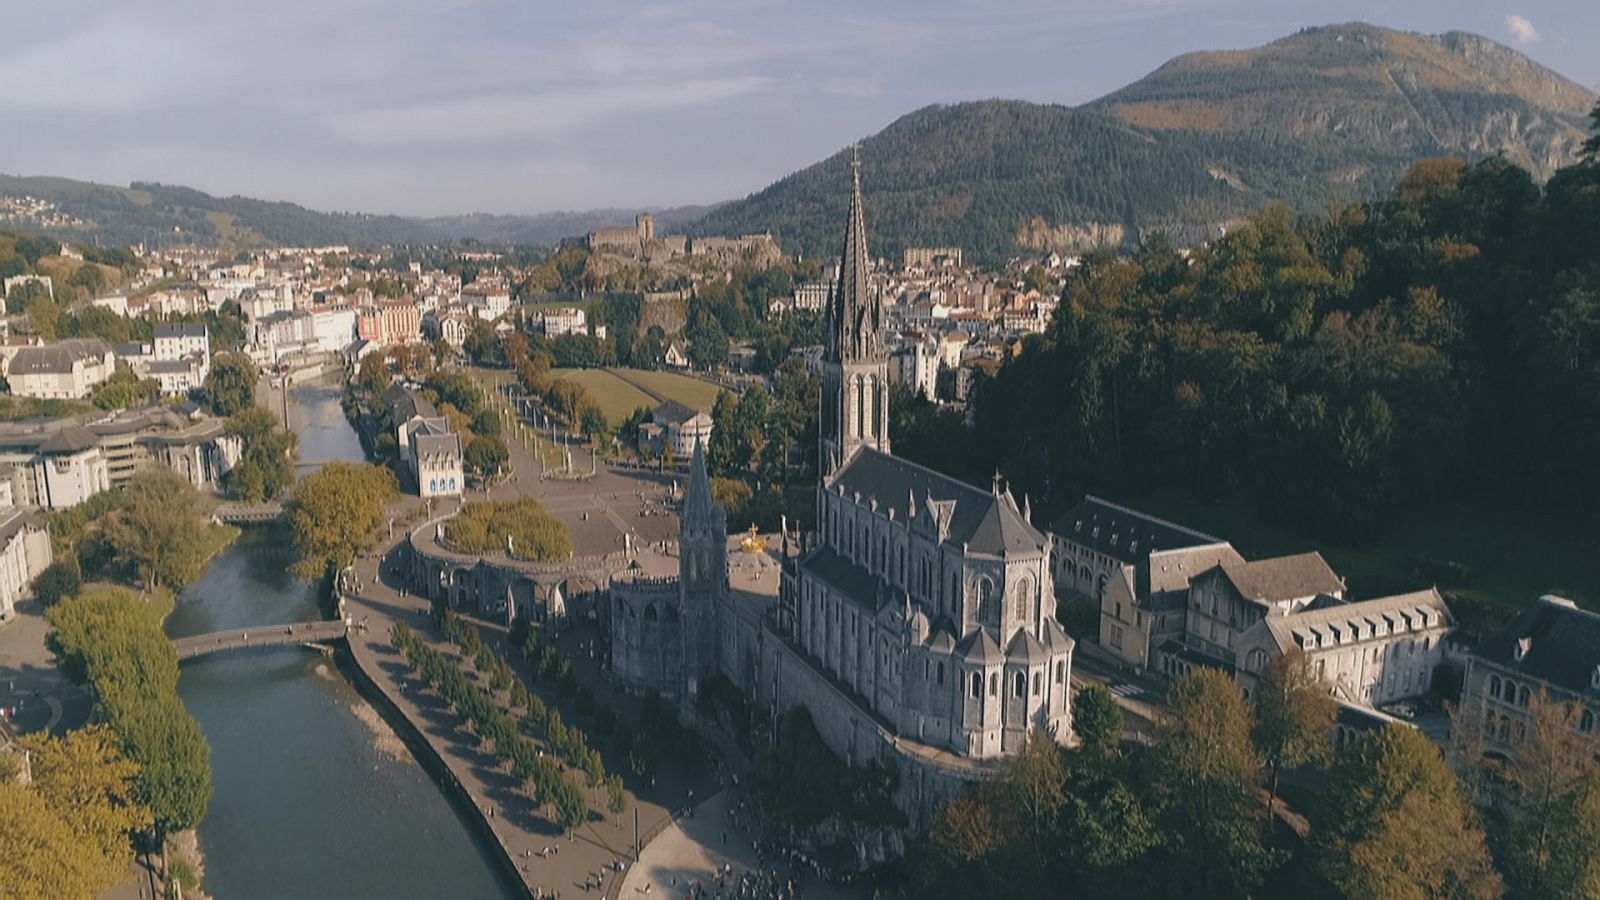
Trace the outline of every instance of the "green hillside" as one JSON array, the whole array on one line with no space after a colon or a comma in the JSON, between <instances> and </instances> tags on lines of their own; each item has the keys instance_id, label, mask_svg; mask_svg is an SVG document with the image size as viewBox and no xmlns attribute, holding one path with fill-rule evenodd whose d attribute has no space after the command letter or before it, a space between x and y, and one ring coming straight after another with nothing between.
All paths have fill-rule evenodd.
<instances>
[{"instance_id":1,"label":"green hillside","mask_svg":"<svg viewBox=\"0 0 1600 900\"><path fill-rule=\"evenodd\" d=\"M1425 36L1355 24L1309 29L1250 51L1188 54L1114 94L1077 108L1004 100L927 107L905 116L862 143L863 177L874 249L891 256L907 245L955 244L992 261L1025 247L1067 249L1129 242L1151 229L1189 240L1278 200L1306 207L1376 196L1388 190L1411 162L1436 155L1504 156L1544 178L1573 158L1596 95L1499 44L1467 33ZM718 208L691 227L696 234L771 230L790 249L810 254L828 253L845 210L848 154L843 151L744 199Z\"/></svg>"}]
</instances>

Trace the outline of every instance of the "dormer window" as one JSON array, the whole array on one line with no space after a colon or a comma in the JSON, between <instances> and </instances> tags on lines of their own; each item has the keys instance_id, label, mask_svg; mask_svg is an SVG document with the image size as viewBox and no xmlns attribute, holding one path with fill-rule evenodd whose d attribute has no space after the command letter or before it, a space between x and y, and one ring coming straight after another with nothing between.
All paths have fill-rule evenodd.
<instances>
[{"instance_id":1,"label":"dormer window","mask_svg":"<svg viewBox=\"0 0 1600 900\"><path fill-rule=\"evenodd\" d=\"M1513 649L1513 657L1515 662L1521 662L1524 658L1531 647L1531 637L1524 637L1519 639Z\"/></svg>"}]
</instances>

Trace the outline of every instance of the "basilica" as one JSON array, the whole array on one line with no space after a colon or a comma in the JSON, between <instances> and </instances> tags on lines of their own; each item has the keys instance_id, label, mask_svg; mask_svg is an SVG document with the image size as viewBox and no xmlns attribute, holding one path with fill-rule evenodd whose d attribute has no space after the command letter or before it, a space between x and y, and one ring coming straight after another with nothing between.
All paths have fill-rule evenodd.
<instances>
[{"instance_id":1,"label":"basilica","mask_svg":"<svg viewBox=\"0 0 1600 900\"><path fill-rule=\"evenodd\" d=\"M774 719L795 706L805 706L830 747L848 762L894 761L903 778L902 806L923 814L966 782L992 774L994 760L1018 751L1031 730L1065 744L1071 737L1071 667L1074 642L1054 619L1052 543L998 480L985 490L893 456L889 431L889 383L882 300L872 292L858 160L838 279L827 306L827 341L822 364L817 528L794 547L785 535L782 553L754 557L729 551L724 514L713 505L702 453L696 449L684 505L677 577L625 579L612 583L609 610L613 673L625 685L687 700L711 677L725 676Z\"/></svg>"}]
</instances>

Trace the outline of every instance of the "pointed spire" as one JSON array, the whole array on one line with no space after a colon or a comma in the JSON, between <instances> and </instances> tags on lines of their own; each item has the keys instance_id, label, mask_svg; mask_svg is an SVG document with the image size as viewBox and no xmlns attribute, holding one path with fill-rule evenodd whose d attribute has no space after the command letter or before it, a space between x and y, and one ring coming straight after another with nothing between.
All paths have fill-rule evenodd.
<instances>
[{"instance_id":1,"label":"pointed spire","mask_svg":"<svg viewBox=\"0 0 1600 900\"><path fill-rule=\"evenodd\" d=\"M684 520L705 523L710 519L714 503L705 462L702 440L697 436L695 442L689 483L684 500Z\"/></svg>"},{"instance_id":2,"label":"pointed spire","mask_svg":"<svg viewBox=\"0 0 1600 900\"><path fill-rule=\"evenodd\" d=\"M993 475L992 484L992 494L997 497L1001 495L1001 490L1000 486L1001 482L1001 475L997 467Z\"/></svg>"},{"instance_id":3,"label":"pointed spire","mask_svg":"<svg viewBox=\"0 0 1600 900\"><path fill-rule=\"evenodd\" d=\"M1031 505L1029 495L1025 493L1022 513L1024 520L1031 524Z\"/></svg>"},{"instance_id":4,"label":"pointed spire","mask_svg":"<svg viewBox=\"0 0 1600 900\"><path fill-rule=\"evenodd\" d=\"M852 196L845 237L840 259L841 264L839 278L829 310L830 348L841 360L859 360L873 356L877 351L878 329L882 325L875 308L871 308L868 249L861 188L859 145L851 145Z\"/></svg>"}]
</instances>

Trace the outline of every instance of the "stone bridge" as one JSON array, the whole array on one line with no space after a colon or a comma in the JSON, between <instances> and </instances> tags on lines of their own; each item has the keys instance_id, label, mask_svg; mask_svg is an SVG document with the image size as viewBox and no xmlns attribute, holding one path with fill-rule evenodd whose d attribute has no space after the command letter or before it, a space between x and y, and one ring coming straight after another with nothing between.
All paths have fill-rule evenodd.
<instances>
[{"instance_id":1,"label":"stone bridge","mask_svg":"<svg viewBox=\"0 0 1600 900\"><path fill-rule=\"evenodd\" d=\"M270 502L266 503L224 503L217 506L212 513L213 519L228 524L243 524L267 522L280 518L284 511L284 504L280 502Z\"/></svg>"},{"instance_id":2,"label":"stone bridge","mask_svg":"<svg viewBox=\"0 0 1600 900\"><path fill-rule=\"evenodd\" d=\"M518 559L503 551L490 554L466 553L450 548L443 538L443 528L453 513L418 526L409 536L409 581L418 594L431 600L444 598L451 607L472 609L483 615L528 617L531 621L561 620L571 612L586 613L590 610L568 610L568 601L578 594L601 594L608 589L613 578L621 573L642 568L642 553L616 552L546 562Z\"/></svg>"},{"instance_id":3,"label":"stone bridge","mask_svg":"<svg viewBox=\"0 0 1600 900\"><path fill-rule=\"evenodd\" d=\"M251 648L298 645L305 646L326 644L346 639L349 623L341 619L235 629L175 639L173 643L181 662L219 653Z\"/></svg>"}]
</instances>

